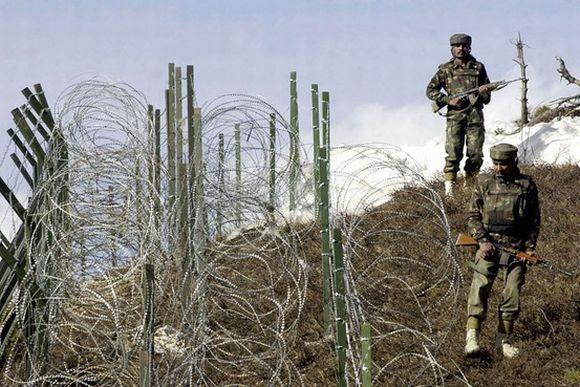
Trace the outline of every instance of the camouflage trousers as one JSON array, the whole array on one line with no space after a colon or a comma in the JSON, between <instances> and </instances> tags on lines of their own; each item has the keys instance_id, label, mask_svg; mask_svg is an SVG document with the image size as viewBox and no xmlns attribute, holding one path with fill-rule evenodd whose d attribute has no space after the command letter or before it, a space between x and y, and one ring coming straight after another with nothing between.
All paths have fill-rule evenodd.
<instances>
[{"instance_id":1,"label":"camouflage trousers","mask_svg":"<svg viewBox=\"0 0 580 387\"><path fill-rule=\"evenodd\" d=\"M500 266L499 256L492 259L494 260L487 260L480 258L476 258L472 265L474 272L468 299L468 317L477 319L479 321L484 321L486 317L488 308L488 302L493 284L499 273L502 273L504 278L504 286L502 294L502 298L498 308L498 319L505 321L515 321L519 315L520 309L520 291L525 282L526 265L513 258L509 260L507 266Z\"/></svg>"},{"instance_id":2,"label":"camouflage trousers","mask_svg":"<svg viewBox=\"0 0 580 387\"><path fill-rule=\"evenodd\" d=\"M468 173L474 174L478 172L483 162L483 153L482 149L484 141L484 118L482 109L471 107L464 111L457 112L453 111L448 112L447 118L446 137L446 144L445 148L447 156L444 170L446 180L455 180L456 175L460 168L460 163L463 157L463 151L465 142L467 147L466 160L464 170Z\"/></svg>"}]
</instances>

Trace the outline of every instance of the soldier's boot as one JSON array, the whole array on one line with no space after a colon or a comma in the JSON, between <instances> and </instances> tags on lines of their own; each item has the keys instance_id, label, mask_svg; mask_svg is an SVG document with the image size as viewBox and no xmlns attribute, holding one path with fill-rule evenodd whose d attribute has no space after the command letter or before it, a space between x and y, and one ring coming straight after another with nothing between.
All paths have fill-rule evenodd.
<instances>
[{"instance_id":1,"label":"soldier's boot","mask_svg":"<svg viewBox=\"0 0 580 387\"><path fill-rule=\"evenodd\" d=\"M517 347L513 346L510 342L510 336L504 333L498 333L496 337L496 352L502 355L507 358L513 358L519 355L520 351Z\"/></svg>"},{"instance_id":2,"label":"soldier's boot","mask_svg":"<svg viewBox=\"0 0 580 387\"><path fill-rule=\"evenodd\" d=\"M450 197L452 197L454 193L455 183L455 181L447 180L444 182L445 192L445 196Z\"/></svg>"},{"instance_id":3,"label":"soldier's boot","mask_svg":"<svg viewBox=\"0 0 580 387\"><path fill-rule=\"evenodd\" d=\"M473 188L475 184L476 179L478 175L479 171L466 171L465 176L464 187L467 188Z\"/></svg>"},{"instance_id":4,"label":"soldier's boot","mask_svg":"<svg viewBox=\"0 0 580 387\"><path fill-rule=\"evenodd\" d=\"M470 328L472 329L467 329L466 339L465 352L466 355L471 356L476 354L480 352L480 347L478 341L478 339L479 333L477 329Z\"/></svg>"},{"instance_id":5,"label":"soldier's boot","mask_svg":"<svg viewBox=\"0 0 580 387\"><path fill-rule=\"evenodd\" d=\"M513 320L504 320L501 315L498 315L499 319L498 324L498 332L496 338L495 344L496 348L496 352L500 354L507 358L514 358L520 353L519 349L511 344L511 338L513 330L514 322Z\"/></svg>"},{"instance_id":6,"label":"soldier's boot","mask_svg":"<svg viewBox=\"0 0 580 387\"><path fill-rule=\"evenodd\" d=\"M444 180L445 196L449 197L453 196L453 192L455 187L456 176L456 172L445 172L444 176Z\"/></svg>"}]
</instances>

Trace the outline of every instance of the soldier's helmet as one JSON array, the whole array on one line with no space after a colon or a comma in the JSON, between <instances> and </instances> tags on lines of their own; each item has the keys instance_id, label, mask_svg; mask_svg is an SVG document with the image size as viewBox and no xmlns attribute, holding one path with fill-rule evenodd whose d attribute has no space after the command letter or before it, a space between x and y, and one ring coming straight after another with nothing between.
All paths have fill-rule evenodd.
<instances>
[{"instance_id":1,"label":"soldier's helmet","mask_svg":"<svg viewBox=\"0 0 580 387\"><path fill-rule=\"evenodd\" d=\"M471 46L472 39L469 35L462 33L456 33L458 34L453 34L450 38L450 45L452 46L458 44L466 44L470 46Z\"/></svg>"},{"instance_id":2,"label":"soldier's helmet","mask_svg":"<svg viewBox=\"0 0 580 387\"><path fill-rule=\"evenodd\" d=\"M493 161L515 161L517 157L518 148L510 144L504 143L499 144L495 145L490 148L490 156Z\"/></svg>"}]
</instances>

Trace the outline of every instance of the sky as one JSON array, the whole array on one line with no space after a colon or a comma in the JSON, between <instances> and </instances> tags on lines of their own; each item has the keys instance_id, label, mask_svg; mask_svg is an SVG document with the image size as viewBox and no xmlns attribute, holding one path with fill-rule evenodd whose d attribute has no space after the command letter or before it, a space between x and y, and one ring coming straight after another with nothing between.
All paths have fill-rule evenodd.
<instances>
[{"instance_id":1,"label":"sky","mask_svg":"<svg viewBox=\"0 0 580 387\"><path fill-rule=\"evenodd\" d=\"M577 94L578 88L558 79L556 56L564 58L572 74L580 77L580 52L577 41L580 31L580 1L555 0L447 1L297 0L293 1L255 0L199 0L193 1L113 0L0 0L0 125L4 130L14 127L9 111L25 102L19 90L41 82L52 107L67 87L96 76L129 84L146 96L148 102L163 109L169 61L181 66L194 65L199 105L222 94L241 93L260 96L287 116L289 111L289 73L296 70L298 76L301 136L304 143L311 143L310 84L316 83L331 95L331 141L334 145L376 142L393 144L408 149L424 149L432 144L443 155L441 139L445 125L444 119L432 113L424 89L438 66L450 58L449 35L460 32L473 35L472 54L484 63L492 81L519 77L514 42L520 32L526 45L525 56L528 67L530 104L532 108L558 97ZM485 110L487 131L492 131L519 116L519 84L513 84L494 95ZM17 174L8 159L8 135L0 135L0 163L2 176L9 181Z\"/></svg>"},{"instance_id":2,"label":"sky","mask_svg":"<svg viewBox=\"0 0 580 387\"><path fill-rule=\"evenodd\" d=\"M10 110L24 102L20 89L41 82L51 103L71 84L96 76L128 83L142 92L155 107L163 107L164 90L167 86L167 63L173 62L184 67L189 64L195 65L197 97L200 104L222 94L237 93L259 95L286 115L289 110L289 73L297 70L298 78L301 135L305 143L311 142L310 103L310 84L315 83L331 94L331 126L333 143L387 142L397 145L414 145L424 143L444 130L444 119L431 113L429 101L425 98L425 87L438 65L450 57L448 38L452 33L463 32L473 35L472 54L484 63L492 80L519 76L519 69L513 60L516 54L513 43L519 32L527 45L525 54L530 78L530 101L533 106L559 96L573 94L578 91L559 79L555 55L564 58L571 72L580 76L580 54L576 37L580 35L580 1L340 1L223 1L114 1L0 0L0 124L6 129L12 126ZM496 94L486 111L488 123L517 118L519 85L515 84ZM0 147L5 148L6 136L0 136Z\"/></svg>"}]
</instances>

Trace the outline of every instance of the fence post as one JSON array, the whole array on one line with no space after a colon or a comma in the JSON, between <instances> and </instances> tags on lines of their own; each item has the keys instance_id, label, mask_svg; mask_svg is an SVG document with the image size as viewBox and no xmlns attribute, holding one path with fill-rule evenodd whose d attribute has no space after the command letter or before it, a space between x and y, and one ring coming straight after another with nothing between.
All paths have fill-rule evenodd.
<instances>
[{"instance_id":1,"label":"fence post","mask_svg":"<svg viewBox=\"0 0 580 387\"><path fill-rule=\"evenodd\" d=\"M240 200L242 183L241 164L241 137L240 124L236 122L235 127L234 135L235 147L235 159L236 181L236 195L237 199L235 203L235 214L236 224L238 227L241 226L241 213Z\"/></svg>"},{"instance_id":2,"label":"fence post","mask_svg":"<svg viewBox=\"0 0 580 387\"><path fill-rule=\"evenodd\" d=\"M331 328L332 306L331 292L330 265L331 249L330 245L329 218L329 196L328 177L326 153L327 149L323 145L319 152L319 161L320 181L318 186L320 201L320 217L322 248L322 253L323 293L323 313L325 333L330 333Z\"/></svg>"},{"instance_id":3,"label":"fence post","mask_svg":"<svg viewBox=\"0 0 580 387\"><path fill-rule=\"evenodd\" d=\"M290 75L290 92L291 96L290 101L290 118L291 134L290 155L291 165L290 174L289 207L290 211L294 210L296 206L296 188L299 171L300 162L299 157L299 133L298 110L297 83L296 76L296 72L292 71Z\"/></svg>"},{"instance_id":4,"label":"fence post","mask_svg":"<svg viewBox=\"0 0 580 387\"><path fill-rule=\"evenodd\" d=\"M224 177L225 163L224 138L223 132L218 135L219 142L218 145L218 194L216 220L216 229L217 235L221 235L223 230L222 231L223 219L223 200L225 192L225 181Z\"/></svg>"},{"instance_id":5,"label":"fence post","mask_svg":"<svg viewBox=\"0 0 580 387\"><path fill-rule=\"evenodd\" d=\"M325 91L322 94L322 141L324 146L330 149L330 110L329 112L330 97L329 92ZM329 154L327 156L330 160Z\"/></svg>"},{"instance_id":6,"label":"fence post","mask_svg":"<svg viewBox=\"0 0 580 387\"><path fill-rule=\"evenodd\" d=\"M312 117L313 139L313 163L314 185L314 205L315 217L318 217L319 213L319 198L317 185L319 181L319 173L318 162L320 143L320 130L319 109L318 84L311 84L312 110Z\"/></svg>"},{"instance_id":7,"label":"fence post","mask_svg":"<svg viewBox=\"0 0 580 387\"><path fill-rule=\"evenodd\" d=\"M142 285L143 293L143 302L145 314L143 340L140 356L140 374L139 387L148 387L153 385L152 377L154 353L154 266L150 262L144 265L143 281Z\"/></svg>"},{"instance_id":8,"label":"fence post","mask_svg":"<svg viewBox=\"0 0 580 387\"><path fill-rule=\"evenodd\" d=\"M45 154L44 150L36 137L27 123L24 117L19 109L13 109L11 113L12 113L14 123L15 123L20 130L26 141L34 153L39 164L42 165L44 164Z\"/></svg>"},{"instance_id":9,"label":"fence post","mask_svg":"<svg viewBox=\"0 0 580 387\"><path fill-rule=\"evenodd\" d=\"M372 387L372 376L371 372L372 368L372 358L371 325L365 322L361 327L361 371L362 387Z\"/></svg>"},{"instance_id":10,"label":"fence post","mask_svg":"<svg viewBox=\"0 0 580 387\"><path fill-rule=\"evenodd\" d=\"M166 110L167 128L168 170L169 211L168 216L171 233L172 235L175 218L174 215L175 211L174 207L175 203L176 187L176 174L175 151L175 146L176 144L175 137L175 67L174 63L169 63L169 86L166 92ZM171 244L175 238L171 236Z\"/></svg>"},{"instance_id":11,"label":"fence post","mask_svg":"<svg viewBox=\"0 0 580 387\"><path fill-rule=\"evenodd\" d=\"M160 200L161 190L161 113L160 109L156 109L155 112L154 131L155 141L155 153L154 157L155 159L155 188L157 204L158 217L160 218L161 204Z\"/></svg>"},{"instance_id":12,"label":"fence post","mask_svg":"<svg viewBox=\"0 0 580 387\"><path fill-rule=\"evenodd\" d=\"M270 137L269 172L269 203L271 207L269 211L273 212L276 204L276 114L271 112L270 117Z\"/></svg>"},{"instance_id":13,"label":"fence post","mask_svg":"<svg viewBox=\"0 0 580 387\"><path fill-rule=\"evenodd\" d=\"M184 184L181 179L182 173L181 169L183 161L183 116L182 93L181 71L181 67L176 66L174 75L175 99L174 111L175 115L175 169L176 167L175 174L176 178L175 182L176 204L176 213L175 234L178 239L178 248L180 257L183 253L182 232L184 229L182 222L181 216L180 216L183 204L183 188Z\"/></svg>"},{"instance_id":14,"label":"fence post","mask_svg":"<svg viewBox=\"0 0 580 387\"><path fill-rule=\"evenodd\" d=\"M348 347L347 332L346 326L347 320L347 315L345 295L344 266L344 255L343 251L341 230L338 228L334 228L333 233L334 270L334 283L335 289L334 293L336 309L336 350L338 365L337 374L338 372L338 386L342 387L346 387L346 355Z\"/></svg>"},{"instance_id":15,"label":"fence post","mask_svg":"<svg viewBox=\"0 0 580 387\"><path fill-rule=\"evenodd\" d=\"M167 130L167 142L168 188L169 200L168 204L169 208L168 218L171 225L172 225L172 216L175 198L175 135L173 121L173 99L172 90L168 89L166 91L166 108Z\"/></svg>"},{"instance_id":16,"label":"fence post","mask_svg":"<svg viewBox=\"0 0 580 387\"><path fill-rule=\"evenodd\" d=\"M194 69L193 65L187 65L186 70L186 84L187 104L186 108L187 120L188 153L187 162L187 180L188 184L187 189L188 233L188 247L183 269L185 275L189 284L190 278L189 277L194 266L194 260L192 259L193 249L193 242L195 215L195 204L194 200L195 180L194 158L196 117L194 117Z\"/></svg>"}]
</instances>

